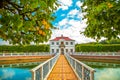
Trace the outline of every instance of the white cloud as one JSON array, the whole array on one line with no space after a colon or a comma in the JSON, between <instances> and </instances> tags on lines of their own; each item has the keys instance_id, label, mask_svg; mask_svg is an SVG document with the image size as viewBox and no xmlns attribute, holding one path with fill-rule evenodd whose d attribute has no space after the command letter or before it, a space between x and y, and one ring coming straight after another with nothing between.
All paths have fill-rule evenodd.
<instances>
[{"instance_id":1,"label":"white cloud","mask_svg":"<svg viewBox=\"0 0 120 80\"><path fill-rule=\"evenodd\" d=\"M82 2L78 1L77 0L76 4L79 8L80 7L84 4Z\"/></svg>"},{"instance_id":2,"label":"white cloud","mask_svg":"<svg viewBox=\"0 0 120 80\"><path fill-rule=\"evenodd\" d=\"M30 77L28 77L24 80L32 80L32 78Z\"/></svg>"},{"instance_id":3,"label":"white cloud","mask_svg":"<svg viewBox=\"0 0 120 80\"><path fill-rule=\"evenodd\" d=\"M105 69L105 68L101 70L97 69L96 68L97 72L96 70L97 74L96 72L95 77L96 75L95 80L120 80L120 76L119 78L120 72L118 67L118 69L116 68L109 68ZM107 76L106 74L107 72Z\"/></svg>"},{"instance_id":4,"label":"white cloud","mask_svg":"<svg viewBox=\"0 0 120 80\"><path fill-rule=\"evenodd\" d=\"M65 14L60 15L63 16L65 16Z\"/></svg>"},{"instance_id":5,"label":"white cloud","mask_svg":"<svg viewBox=\"0 0 120 80\"><path fill-rule=\"evenodd\" d=\"M70 11L67 15L68 18L73 18L73 19L77 18L77 19L81 20L85 14L86 13L82 13L80 10L76 9L74 9Z\"/></svg>"},{"instance_id":6,"label":"white cloud","mask_svg":"<svg viewBox=\"0 0 120 80\"><path fill-rule=\"evenodd\" d=\"M71 6L72 2L72 0L58 0L59 2L67 6Z\"/></svg>"},{"instance_id":7,"label":"white cloud","mask_svg":"<svg viewBox=\"0 0 120 80\"><path fill-rule=\"evenodd\" d=\"M63 10L67 10L68 8L68 6L63 5L58 8L59 10L61 8Z\"/></svg>"},{"instance_id":8,"label":"white cloud","mask_svg":"<svg viewBox=\"0 0 120 80\"><path fill-rule=\"evenodd\" d=\"M75 40L77 44L78 43L85 43L94 41L94 40L86 37L82 34L80 34L80 30L81 31L85 30L83 29L86 28L87 24L86 26L86 21L88 20L84 20L81 22L78 20L73 20L75 19L69 20L66 18L61 22L59 23L63 23L64 21L64 26L67 21L67 25L65 26L70 25L72 26L67 27L69 28L58 30L54 30L51 38L52 38L52 39L56 37L61 36L62 33L64 36L67 36ZM61 25L58 25L59 28Z\"/></svg>"},{"instance_id":9,"label":"white cloud","mask_svg":"<svg viewBox=\"0 0 120 80\"><path fill-rule=\"evenodd\" d=\"M3 74L1 78L1 79L5 80L3 79L12 78L15 74L16 73L12 70L10 71L6 69L3 69L2 72Z\"/></svg>"},{"instance_id":10,"label":"white cloud","mask_svg":"<svg viewBox=\"0 0 120 80\"><path fill-rule=\"evenodd\" d=\"M76 8L74 9L73 9L70 11L68 13L66 17L67 18L65 18L57 23L57 24L54 25L60 29L58 30L53 30L53 33L51 39L55 38L56 37L61 36L62 33L64 36L67 36L75 40L77 44L78 43L85 43L94 41L96 41L90 38L85 37L83 34L80 34L80 30L81 32L84 31L87 26L86 21L87 23L87 19L85 19L81 21L81 17L82 19L83 17L86 13L81 13L81 11L80 11ZM66 2L70 0L61 0L62 3L66 3L61 7L66 6L70 6L72 5L69 5L73 3L71 2L72 3ZM80 7L82 4L79 0L77 3L76 1L76 5Z\"/></svg>"},{"instance_id":11,"label":"white cloud","mask_svg":"<svg viewBox=\"0 0 120 80\"><path fill-rule=\"evenodd\" d=\"M70 7L72 4L72 0L58 0L61 5L58 9L62 8L61 9L63 10L67 10L69 6Z\"/></svg>"},{"instance_id":12,"label":"white cloud","mask_svg":"<svg viewBox=\"0 0 120 80\"><path fill-rule=\"evenodd\" d=\"M0 45L9 45L9 42L7 41L0 41Z\"/></svg>"},{"instance_id":13,"label":"white cloud","mask_svg":"<svg viewBox=\"0 0 120 80\"><path fill-rule=\"evenodd\" d=\"M71 10L68 14L68 16L73 16L74 18L74 16L79 14L79 10L75 9Z\"/></svg>"},{"instance_id":14,"label":"white cloud","mask_svg":"<svg viewBox=\"0 0 120 80\"><path fill-rule=\"evenodd\" d=\"M83 9L87 9L87 6L84 6Z\"/></svg>"},{"instance_id":15,"label":"white cloud","mask_svg":"<svg viewBox=\"0 0 120 80\"><path fill-rule=\"evenodd\" d=\"M63 26L67 24L68 23L68 19L66 18L64 19L58 23L59 26Z\"/></svg>"}]
</instances>

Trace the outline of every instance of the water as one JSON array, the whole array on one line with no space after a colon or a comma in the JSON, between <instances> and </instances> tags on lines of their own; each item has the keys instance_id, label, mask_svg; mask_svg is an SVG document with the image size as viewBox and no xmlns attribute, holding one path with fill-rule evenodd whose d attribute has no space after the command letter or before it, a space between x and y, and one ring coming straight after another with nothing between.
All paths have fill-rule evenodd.
<instances>
[{"instance_id":1,"label":"water","mask_svg":"<svg viewBox=\"0 0 120 80\"><path fill-rule=\"evenodd\" d=\"M95 62L83 62L95 69L96 73L95 71L95 79L93 80L120 80L120 64L114 63L109 63Z\"/></svg>"},{"instance_id":2,"label":"water","mask_svg":"<svg viewBox=\"0 0 120 80\"><path fill-rule=\"evenodd\" d=\"M95 73L95 80L120 80L120 68L95 68L96 72Z\"/></svg>"},{"instance_id":3,"label":"water","mask_svg":"<svg viewBox=\"0 0 120 80\"><path fill-rule=\"evenodd\" d=\"M94 62L90 63L92 62L88 63L89 62L83 62L85 63L92 67L96 70L95 75L95 80L120 80L120 64L113 64L113 65L110 63L104 63L96 62L98 63ZM0 80L32 80L32 75L30 71L31 67L29 66L30 67L15 68L0 68ZM34 67L36 66L32 66L32 68Z\"/></svg>"},{"instance_id":4,"label":"water","mask_svg":"<svg viewBox=\"0 0 120 80\"><path fill-rule=\"evenodd\" d=\"M14 68L0 68L0 80L32 80L31 76L32 77L31 71L30 73L30 69Z\"/></svg>"},{"instance_id":5,"label":"water","mask_svg":"<svg viewBox=\"0 0 120 80\"><path fill-rule=\"evenodd\" d=\"M10 65L8 65L3 68L1 66L0 71L0 80L32 80L32 74L30 70L40 64L44 62L42 61L37 63L31 62L33 64L29 64L22 66L17 66L17 64L13 65L15 66L10 67ZM21 64L22 64L22 63L21 62Z\"/></svg>"}]
</instances>

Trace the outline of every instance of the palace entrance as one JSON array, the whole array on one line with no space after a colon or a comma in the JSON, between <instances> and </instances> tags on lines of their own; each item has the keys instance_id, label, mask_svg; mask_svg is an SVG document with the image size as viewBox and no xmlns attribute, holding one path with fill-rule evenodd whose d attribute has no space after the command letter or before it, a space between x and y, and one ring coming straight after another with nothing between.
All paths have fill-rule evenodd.
<instances>
[{"instance_id":1,"label":"palace entrance","mask_svg":"<svg viewBox=\"0 0 120 80\"><path fill-rule=\"evenodd\" d=\"M64 54L64 48L61 48L61 54Z\"/></svg>"},{"instance_id":2,"label":"palace entrance","mask_svg":"<svg viewBox=\"0 0 120 80\"><path fill-rule=\"evenodd\" d=\"M65 47L64 42L61 42L60 46L59 47L61 51L60 50L61 54L64 54L64 49Z\"/></svg>"}]
</instances>

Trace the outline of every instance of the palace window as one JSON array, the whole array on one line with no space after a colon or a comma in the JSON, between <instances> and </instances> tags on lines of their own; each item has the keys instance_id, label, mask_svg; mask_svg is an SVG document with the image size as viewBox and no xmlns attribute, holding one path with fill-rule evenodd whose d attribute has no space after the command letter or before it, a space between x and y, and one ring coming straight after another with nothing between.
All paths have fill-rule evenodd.
<instances>
[{"instance_id":1,"label":"palace window","mask_svg":"<svg viewBox=\"0 0 120 80\"><path fill-rule=\"evenodd\" d=\"M52 49L52 53L54 53L54 49Z\"/></svg>"},{"instance_id":2,"label":"palace window","mask_svg":"<svg viewBox=\"0 0 120 80\"><path fill-rule=\"evenodd\" d=\"M59 50L59 49L57 49L56 51L58 54Z\"/></svg>"},{"instance_id":3,"label":"palace window","mask_svg":"<svg viewBox=\"0 0 120 80\"><path fill-rule=\"evenodd\" d=\"M56 45L59 45L59 42L56 42Z\"/></svg>"},{"instance_id":4,"label":"palace window","mask_svg":"<svg viewBox=\"0 0 120 80\"><path fill-rule=\"evenodd\" d=\"M70 50L73 54L73 49L71 49Z\"/></svg>"},{"instance_id":5,"label":"palace window","mask_svg":"<svg viewBox=\"0 0 120 80\"><path fill-rule=\"evenodd\" d=\"M66 52L68 52L68 49L66 49Z\"/></svg>"},{"instance_id":6,"label":"palace window","mask_svg":"<svg viewBox=\"0 0 120 80\"><path fill-rule=\"evenodd\" d=\"M66 45L68 45L68 42L66 42Z\"/></svg>"},{"instance_id":7,"label":"palace window","mask_svg":"<svg viewBox=\"0 0 120 80\"><path fill-rule=\"evenodd\" d=\"M54 45L54 42L52 42L52 45Z\"/></svg>"},{"instance_id":8,"label":"palace window","mask_svg":"<svg viewBox=\"0 0 120 80\"><path fill-rule=\"evenodd\" d=\"M69 43L72 45L73 45L73 42Z\"/></svg>"}]
</instances>

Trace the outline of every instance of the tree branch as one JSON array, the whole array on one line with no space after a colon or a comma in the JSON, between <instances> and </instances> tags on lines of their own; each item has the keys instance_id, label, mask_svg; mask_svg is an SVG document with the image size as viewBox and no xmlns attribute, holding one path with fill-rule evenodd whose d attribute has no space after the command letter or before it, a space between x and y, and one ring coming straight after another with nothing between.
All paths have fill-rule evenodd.
<instances>
[{"instance_id":1,"label":"tree branch","mask_svg":"<svg viewBox=\"0 0 120 80\"><path fill-rule=\"evenodd\" d=\"M37 11L39 8L40 7L36 8L35 9L31 11L27 11L23 13L20 13L20 15L28 13L31 13Z\"/></svg>"}]
</instances>

